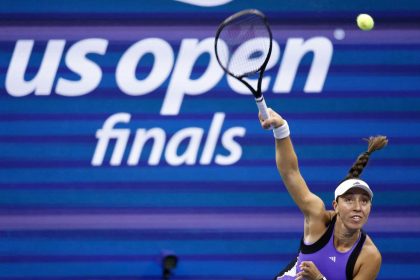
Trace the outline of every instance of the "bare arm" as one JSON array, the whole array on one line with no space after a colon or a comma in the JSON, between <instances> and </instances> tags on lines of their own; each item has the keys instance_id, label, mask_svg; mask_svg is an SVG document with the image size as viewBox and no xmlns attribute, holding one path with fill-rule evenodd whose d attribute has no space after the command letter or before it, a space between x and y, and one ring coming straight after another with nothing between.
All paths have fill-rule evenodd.
<instances>
[{"instance_id":1,"label":"bare arm","mask_svg":"<svg viewBox=\"0 0 420 280\"><path fill-rule=\"evenodd\" d=\"M321 199L310 191L299 170L297 156L294 150L290 137L287 137L283 139L276 139L276 161L278 170L287 189L292 198L303 213L306 219L317 217L324 220L328 216L324 204ZM260 121L262 126L267 129L271 126L276 127L281 127L284 123L282 117L272 110L269 109L270 118L264 121Z\"/></svg>"},{"instance_id":2,"label":"bare arm","mask_svg":"<svg viewBox=\"0 0 420 280\"><path fill-rule=\"evenodd\" d=\"M297 157L294 150L290 137L283 139L276 139L276 161L278 170L287 189L292 198L305 216L308 217L321 214L319 213L326 210L321 199L310 191L306 183L299 170Z\"/></svg>"},{"instance_id":3,"label":"bare arm","mask_svg":"<svg viewBox=\"0 0 420 280\"><path fill-rule=\"evenodd\" d=\"M356 267L358 269L354 276L353 280L375 280L380 270L382 259L381 255L377 248L375 247L370 239L367 239L362 251L356 263Z\"/></svg>"}]
</instances>

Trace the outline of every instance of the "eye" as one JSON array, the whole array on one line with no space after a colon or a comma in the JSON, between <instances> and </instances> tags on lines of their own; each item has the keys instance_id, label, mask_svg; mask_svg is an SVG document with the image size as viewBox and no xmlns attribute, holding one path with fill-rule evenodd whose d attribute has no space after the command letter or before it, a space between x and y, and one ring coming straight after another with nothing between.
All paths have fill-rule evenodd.
<instances>
[{"instance_id":1,"label":"eye","mask_svg":"<svg viewBox=\"0 0 420 280\"><path fill-rule=\"evenodd\" d=\"M344 201L348 203L352 202L353 201L352 197L344 197Z\"/></svg>"},{"instance_id":2,"label":"eye","mask_svg":"<svg viewBox=\"0 0 420 280\"><path fill-rule=\"evenodd\" d=\"M365 205L369 203L369 199L365 198L362 198L361 203Z\"/></svg>"}]
</instances>

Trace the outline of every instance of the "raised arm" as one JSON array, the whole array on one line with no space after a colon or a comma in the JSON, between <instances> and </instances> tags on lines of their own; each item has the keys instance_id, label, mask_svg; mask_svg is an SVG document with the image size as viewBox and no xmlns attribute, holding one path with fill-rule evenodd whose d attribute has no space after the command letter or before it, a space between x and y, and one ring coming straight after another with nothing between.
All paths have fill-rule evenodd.
<instances>
[{"instance_id":1,"label":"raised arm","mask_svg":"<svg viewBox=\"0 0 420 280\"><path fill-rule=\"evenodd\" d=\"M310 191L300 172L298 164L298 160L292 144L290 136L280 139L276 139L276 161L278 170L287 189L292 198L304 215L306 219L315 218L323 220L329 218L325 208L325 206L321 199ZM261 125L266 129L270 129L270 127L278 128L287 125L286 121L278 114L269 108L270 119L262 121L260 116Z\"/></svg>"}]
</instances>

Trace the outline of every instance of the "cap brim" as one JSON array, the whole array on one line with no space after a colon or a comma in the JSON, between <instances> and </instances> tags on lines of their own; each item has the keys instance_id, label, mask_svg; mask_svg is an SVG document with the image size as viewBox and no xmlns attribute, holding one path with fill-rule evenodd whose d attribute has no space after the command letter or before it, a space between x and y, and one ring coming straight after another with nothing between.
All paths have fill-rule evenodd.
<instances>
[{"instance_id":1,"label":"cap brim","mask_svg":"<svg viewBox=\"0 0 420 280\"><path fill-rule=\"evenodd\" d=\"M362 180L358 179L348 179L340 184L336 189L335 192L335 199L336 199L340 196L346 193L350 190L356 188L362 189L363 190L367 192L371 199L371 201L373 197L373 193L367 183Z\"/></svg>"}]
</instances>

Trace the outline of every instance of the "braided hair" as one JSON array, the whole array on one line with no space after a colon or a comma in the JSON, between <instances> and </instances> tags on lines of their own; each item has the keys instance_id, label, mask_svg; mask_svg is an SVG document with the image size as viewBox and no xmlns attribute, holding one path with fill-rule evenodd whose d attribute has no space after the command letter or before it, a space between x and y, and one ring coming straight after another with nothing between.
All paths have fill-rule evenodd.
<instances>
[{"instance_id":1,"label":"braided hair","mask_svg":"<svg viewBox=\"0 0 420 280\"><path fill-rule=\"evenodd\" d=\"M369 156L375 151L379 150L388 144L388 140L386 136L379 136L381 135L373 137L374 136L372 136L367 139L363 139L368 142L368 150L363 153L359 155L355 163L353 164L344 180L355 178L359 178L360 175L363 171L369 160Z\"/></svg>"}]
</instances>

